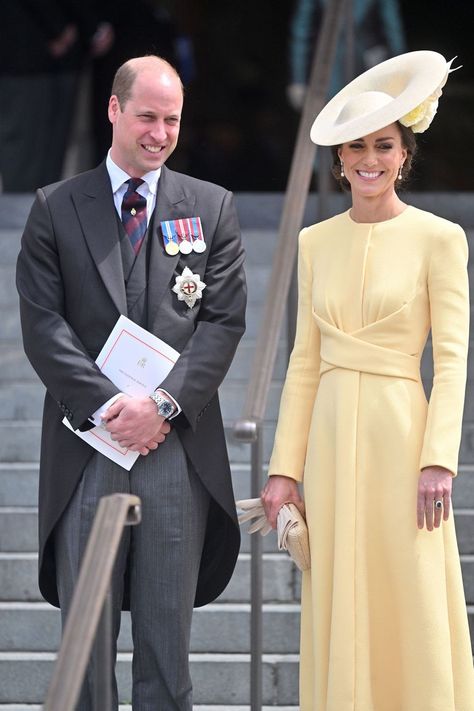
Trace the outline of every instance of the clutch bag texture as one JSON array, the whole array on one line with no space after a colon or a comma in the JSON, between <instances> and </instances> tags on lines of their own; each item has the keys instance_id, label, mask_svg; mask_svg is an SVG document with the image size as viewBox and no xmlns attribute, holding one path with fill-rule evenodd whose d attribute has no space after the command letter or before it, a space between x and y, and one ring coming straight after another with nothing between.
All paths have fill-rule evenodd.
<instances>
[{"instance_id":1,"label":"clutch bag texture","mask_svg":"<svg viewBox=\"0 0 474 711\"><path fill-rule=\"evenodd\" d=\"M296 505L292 503L286 503L280 508L277 518L277 530L278 546L280 550L286 550L299 569L303 571L310 568L309 536L305 520ZM238 516L240 524L255 519L248 529L249 534L258 532L262 535L266 535L271 531L271 527L266 518L263 506L260 498L236 501L236 506L244 512Z\"/></svg>"},{"instance_id":2,"label":"clutch bag texture","mask_svg":"<svg viewBox=\"0 0 474 711\"><path fill-rule=\"evenodd\" d=\"M286 503L280 509L277 518L278 545L280 550L287 550L290 556L297 566L301 571L310 570L311 564L308 529L304 518L295 504L291 503Z\"/></svg>"}]
</instances>

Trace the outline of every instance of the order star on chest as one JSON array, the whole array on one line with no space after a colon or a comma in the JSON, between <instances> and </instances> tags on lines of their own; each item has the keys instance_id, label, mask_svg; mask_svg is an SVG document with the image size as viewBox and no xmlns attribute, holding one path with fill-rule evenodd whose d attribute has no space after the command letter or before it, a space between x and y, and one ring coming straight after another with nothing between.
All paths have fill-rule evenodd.
<instances>
[{"instance_id":1,"label":"order star on chest","mask_svg":"<svg viewBox=\"0 0 474 711\"><path fill-rule=\"evenodd\" d=\"M175 284L172 288L173 292L176 293L179 301L184 301L190 309L195 305L196 301L201 299L203 290L206 288L206 284L201 280L199 275L192 272L189 267L185 267L181 275L175 278Z\"/></svg>"}]
</instances>

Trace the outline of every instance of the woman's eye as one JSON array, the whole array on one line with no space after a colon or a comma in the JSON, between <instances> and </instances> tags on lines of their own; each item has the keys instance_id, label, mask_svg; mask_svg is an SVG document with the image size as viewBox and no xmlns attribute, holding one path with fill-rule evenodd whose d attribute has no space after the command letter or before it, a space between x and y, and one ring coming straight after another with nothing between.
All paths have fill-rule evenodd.
<instances>
[{"instance_id":1,"label":"woman's eye","mask_svg":"<svg viewBox=\"0 0 474 711\"><path fill-rule=\"evenodd\" d=\"M380 147L383 150L389 150L393 148L392 144L381 144Z\"/></svg>"},{"instance_id":2,"label":"woman's eye","mask_svg":"<svg viewBox=\"0 0 474 711\"><path fill-rule=\"evenodd\" d=\"M359 149L363 147L363 144L361 143L352 143L348 146L352 149Z\"/></svg>"}]
</instances>

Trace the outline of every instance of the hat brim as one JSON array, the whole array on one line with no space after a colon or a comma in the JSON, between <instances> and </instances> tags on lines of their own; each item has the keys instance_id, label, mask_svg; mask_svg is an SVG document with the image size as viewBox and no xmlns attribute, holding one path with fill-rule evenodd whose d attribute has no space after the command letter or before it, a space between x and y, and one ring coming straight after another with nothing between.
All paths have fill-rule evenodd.
<instances>
[{"instance_id":1,"label":"hat brim","mask_svg":"<svg viewBox=\"0 0 474 711\"><path fill-rule=\"evenodd\" d=\"M311 139L315 144L328 146L338 145L375 132L399 120L413 110L438 89L445 79L450 65L442 55L434 51L420 50L393 57L373 67L357 77L336 94L320 112L313 123L310 134ZM387 103L374 109L370 108L356 116L348 119L341 118L341 113L348 101L366 92L380 92L387 95Z\"/></svg>"}]
</instances>

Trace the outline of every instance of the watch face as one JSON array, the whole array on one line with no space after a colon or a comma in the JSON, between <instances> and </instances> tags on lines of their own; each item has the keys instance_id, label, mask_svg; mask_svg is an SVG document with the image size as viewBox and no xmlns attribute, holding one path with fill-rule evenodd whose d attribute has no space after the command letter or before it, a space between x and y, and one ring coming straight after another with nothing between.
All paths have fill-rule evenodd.
<instances>
[{"instance_id":1,"label":"watch face","mask_svg":"<svg viewBox=\"0 0 474 711\"><path fill-rule=\"evenodd\" d=\"M162 396L158 394L153 394L149 396L155 403L157 407L157 411L159 415L166 418L173 414L174 410L173 404L166 399Z\"/></svg>"},{"instance_id":2,"label":"watch face","mask_svg":"<svg viewBox=\"0 0 474 711\"><path fill-rule=\"evenodd\" d=\"M173 406L167 401L162 400L158 407L158 410L159 414L166 418L167 417L168 417L172 414L173 410Z\"/></svg>"}]
</instances>

